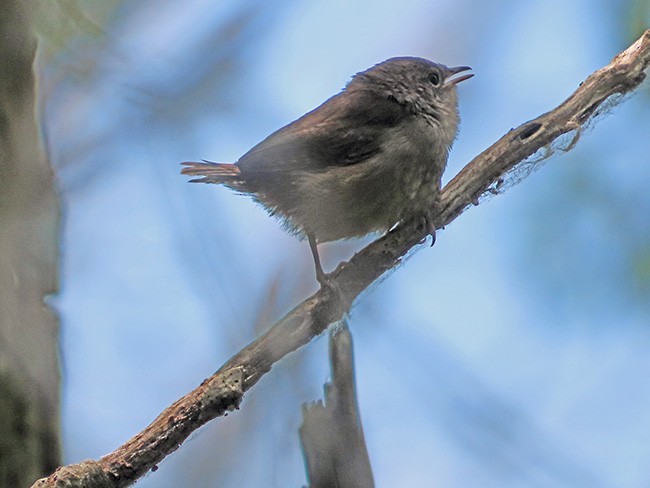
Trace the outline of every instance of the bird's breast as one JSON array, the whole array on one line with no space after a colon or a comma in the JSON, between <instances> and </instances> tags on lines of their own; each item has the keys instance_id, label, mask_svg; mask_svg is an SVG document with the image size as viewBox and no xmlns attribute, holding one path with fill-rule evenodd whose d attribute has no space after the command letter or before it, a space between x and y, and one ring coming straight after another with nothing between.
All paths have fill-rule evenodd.
<instances>
[{"instance_id":1,"label":"bird's breast","mask_svg":"<svg viewBox=\"0 0 650 488\"><path fill-rule=\"evenodd\" d=\"M388 130L384 136L379 153L364 161L350 166L333 167L319 174L306 174L300 186L305 190L301 205L297 208L297 220L307 223L306 229L321 242L362 236L372 232L388 230L397 223L433 205L437 196L440 178L447 159L447 151L425 124L416 120Z\"/></svg>"}]
</instances>

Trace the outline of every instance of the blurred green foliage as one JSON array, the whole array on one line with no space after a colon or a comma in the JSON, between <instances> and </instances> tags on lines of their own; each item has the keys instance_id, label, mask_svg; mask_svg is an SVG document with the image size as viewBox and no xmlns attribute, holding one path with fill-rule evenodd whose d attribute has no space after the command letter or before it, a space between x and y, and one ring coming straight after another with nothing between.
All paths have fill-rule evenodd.
<instances>
[{"instance_id":1,"label":"blurred green foliage","mask_svg":"<svg viewBox=\"0 0 650 488\"><path fill-rule=\"evenodd\" d=\"M54 0L45 2L39 1L35 2L32 11L32 24L41 41L40 47L45 49L47 55L53 55L66 47L69 42L85 37L99 38L106 34L103 27L109 20L117 8L124 3L124 0Z\"/></svg>"}]
</instances>

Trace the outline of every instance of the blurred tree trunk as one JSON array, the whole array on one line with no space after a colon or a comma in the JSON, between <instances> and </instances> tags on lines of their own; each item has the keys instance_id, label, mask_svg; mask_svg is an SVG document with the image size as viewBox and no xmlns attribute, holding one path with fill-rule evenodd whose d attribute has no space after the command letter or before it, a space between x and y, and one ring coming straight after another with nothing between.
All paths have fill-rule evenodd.
<instances>
[{"instance_id":1,"label":"blurred tree trunk","mask_svg":"<svg viewBox=\"0 0 650 488\"><path fill-rule=\"evenodd\" d=\"M28 16L31 3L20 0L3 0L0 18L0 166L0 487L27 487L37 478L53 471L60 462L59 409L58 320L53 310L43 301L45 297L57 291L59 216L59 203L53 172L42 147L36 113L36 88L33 66L36 49L36 39L31 30Z\"/></svg>"}]
</instances>

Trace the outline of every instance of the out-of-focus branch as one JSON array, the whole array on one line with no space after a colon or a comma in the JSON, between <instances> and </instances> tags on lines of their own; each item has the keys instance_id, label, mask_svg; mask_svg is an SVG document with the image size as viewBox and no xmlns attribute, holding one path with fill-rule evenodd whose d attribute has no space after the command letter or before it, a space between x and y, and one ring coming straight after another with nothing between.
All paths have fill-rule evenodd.
<instances>
[{"instance_id":1,"label":"out-of-focus branch","mask_svg":"<svg viewBox=\"0 0 650 488\"><path fill-rule=\"evenodd\" d=\"M240 351L200 386L167 409L149 426L120 448L97 461L86 461L89 475L100 476L105 484L99 485L84 482L84 470L67 467L35 483L34 487L128 486L177 448L193 431L208 421L238 406L244 393L269 371L274 363L311 340L345 315L358 295L385 272L399 265L403 257L425 237L424 231L414 223L399 227L366 247L336 269L332 275L339 293L321 289L296 307L260 337ZM610 64L590 75L568 99L556 108L512 130L475 158L444 188L441 194L441 211L434 223L437 228L445 227L487 192L497 192L504 175L542 148L549 147L556 139L564 134L580 130L612 96L629 93L641 84L650 63L650 29L634 44L614 58Z\"/></svg>"},{"instance_id":2,"label":"out-of-focus branch","mask_svg":"<svg viewBox=\"0 0 650 488\"><path fill-rule=\"evenodd\" d=\"M357 402L354 372L352 337L345 321L330 333L329 351L332 379L331 383L325 384L325 401L303 405L303 422L300 428L300 438L308 472L309 488L327 488L335 486L341 488L374 488L374 483Z\"/></svg>"},{"instance_id":3,"label":"out-of-focus branch","mask_svg":"<svg viewBox=\"0 0 650 488\"><path fill-rule=\"evenodd\" d=\"M0 305L0 486L26 486L36 478L49 473L60 464L59 389L59 321L56 312L45 302L45 298L58 292L60 221L60 204L54 173L42 143L37 114L38 100L33 66L37 49L37 40L32 31L37 3L23 0L4 0L0 9Z\"/></svg>"}]
</instances>

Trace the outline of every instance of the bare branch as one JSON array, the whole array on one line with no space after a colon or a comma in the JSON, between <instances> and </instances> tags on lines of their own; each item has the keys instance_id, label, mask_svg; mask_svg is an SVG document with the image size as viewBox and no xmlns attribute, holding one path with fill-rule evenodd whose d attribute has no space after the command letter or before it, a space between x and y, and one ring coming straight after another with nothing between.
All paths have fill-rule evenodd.
<instances>
[{"instance_id":1,"label":"bare branch","mask_svg":"<svg viewBox=\"0 0 650 488\"><path fill-rule=\"evenodd\" d=\"M347 323L343 321L341 325L330 332L329 352L332 375L332 382L325 385L325 400L303 405L303 422L300 428L300 437L308 471L309 488L326 488L335 486L341 488L374 488L374 483L357 402L354 369L352 339Z\"/></svg>"},{"instance_id":2,"label":"bare branch","mask_svg":"<svg viewBox=\"0 0 650 488\"><path fill-rule=\"evenodd\" d=\"M301 303L260 337L239 352L200 386L167 409L148 427L117 450L95 462L87 463L95 468L101 467L111 484L101 486L125 487L132 483L178 447L189 434L208 421L237 407L244 393L269 371L274 363L319 335L331 324L340 320L347 313L356 297L385 272L399 265L403 257L426 237L425 231L413 223L397 228L360 251L350 261L340 264L332 276L339 293L322 289ZM585 126L606 101L617 95L623 95L636 89L645 78L645 71L650 63L650 30L647 30L633 45L615 57L611 63L590 75L570 97L555 109L510 131L494 144L471 161L442 191L440 202L441 211L434 223L437 228L445 227L487 192L492 193L498 189L504 175L541 149L550 146L558 137ZM38 481L34 486L40 487L81 486L98 486L91 484L78 484L84 475L69 467L59 469L48 478Z\"/></svg>"}]
</instances>

